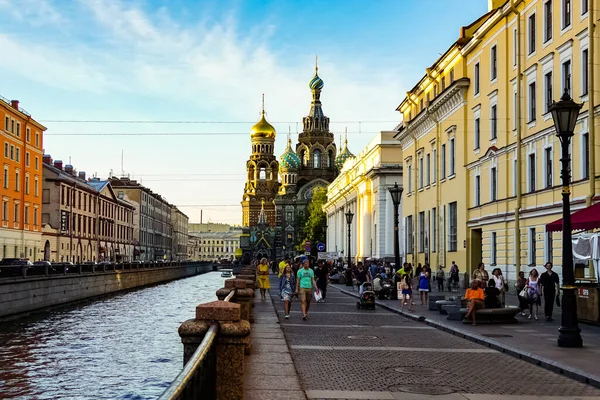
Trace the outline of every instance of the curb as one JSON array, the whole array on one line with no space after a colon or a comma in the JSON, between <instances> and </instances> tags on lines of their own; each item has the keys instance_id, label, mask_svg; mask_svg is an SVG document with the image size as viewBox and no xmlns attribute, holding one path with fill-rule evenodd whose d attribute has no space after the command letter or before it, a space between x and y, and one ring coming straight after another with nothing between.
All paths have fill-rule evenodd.
<instances>
[{"instance_id":1,"label":"curb","mask_svg":"<svg viewBox=\"0 0 600 400\"><path fill-rule=\"evenodd\" d=\"M440 330L485 346L511 356L533 364L575 380L595 387L600 389L600 376L594 375L576 368L571 367L562 363L531 353L523 351L517 348L463 329L432 320L428 320L426 316L402 311L376 300L376 304L382 308L410 319L419 322L423 322L430 326ZM335 286L331 285L345 294L356 298L360 297L356 294Z\"/></svg>"}]
</instances>

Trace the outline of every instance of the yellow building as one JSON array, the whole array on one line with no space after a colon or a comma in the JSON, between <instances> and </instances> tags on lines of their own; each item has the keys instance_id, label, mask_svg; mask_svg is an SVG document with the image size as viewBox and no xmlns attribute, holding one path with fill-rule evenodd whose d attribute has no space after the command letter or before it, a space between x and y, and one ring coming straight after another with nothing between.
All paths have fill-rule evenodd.
<instances>
[{"instance_id":1,"label":"yellow building","mask_svg":"<svg viewBox=\"0 0 600 400\"><path fill-rule=\"evenodd\" d=\"M589 103L594 104L594 68L593 35L589 35L593 7L600 6L599 0L490 0L490 11L469 26L461 28L459 40L427 70L425 76L408 94L397 109L404 115L396 137L402 142L405 166L404 216L407 228L407 253L412 253L414 262L425 262L429 251L431 264L448 266L455 260L462 272L471 271L481 260L489 267L500 267L511 280L516 279L516 272L542 266L547 261L560 262L560 236L547 233L545 225L561 217L560 150L548 104L567 90L576 102L584 102L572 143L572 212L594 203L596 190L595 172L595 117L588 114Z\"/></svg>"},{"instance_id":2,"label":"yellow building","mask_svg":"<svg viewBox=\"0 0 600 400\"><path fill-rule=\"evenodd\" d=\"M348 211L354 213L351 229L351 259L361 261L367 258L386 259L384 260L394 262L393 234L394 230L393 222L394 214L393 203L388 188L402 183L402 151L399 144L394 138L395 132L380 132L355 158L348 150L347 143L341 154L348 154L346 158L340 160L340 174L327 188L327 202L323 208L327 216L327 252L337 252L339 256L347 258L348 252L348 227L344 213ZM402 225L400 227L400 258L404 259Z\"/></svg>"}]
</instances>

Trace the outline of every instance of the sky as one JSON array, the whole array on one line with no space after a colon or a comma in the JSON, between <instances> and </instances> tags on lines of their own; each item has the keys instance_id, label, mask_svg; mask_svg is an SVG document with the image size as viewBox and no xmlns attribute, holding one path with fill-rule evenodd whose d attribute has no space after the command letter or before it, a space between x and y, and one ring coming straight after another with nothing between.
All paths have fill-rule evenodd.
<instances>
[{"instance_id":1,"label":"sky","mask_svg":"<svg viewBox=\"0 0 600 400\"><path fill-rule=\"evenodd\" d=\"M350 150L356 154L380 131L392 129L402 118L395 108L435 60L458 38L459 30L487 12L487 0L116 0L0 0L0 96L21 101L20 105L48 128L44 136L44 151L92 177L130 176L179 207L194 222L199 222L201 209L205 221L241 224L241 202L246 175L245 166L251 152L249 131L259 117L263 92L268 120L277 128L276 151L278 157L285 149L288 131L294 142L302 119L310 109L311 94L307 84L314 75L315 55L319 60L319 76L326 82L320 98L336 139L347 129Z\"/></svg>"}]
</instances>

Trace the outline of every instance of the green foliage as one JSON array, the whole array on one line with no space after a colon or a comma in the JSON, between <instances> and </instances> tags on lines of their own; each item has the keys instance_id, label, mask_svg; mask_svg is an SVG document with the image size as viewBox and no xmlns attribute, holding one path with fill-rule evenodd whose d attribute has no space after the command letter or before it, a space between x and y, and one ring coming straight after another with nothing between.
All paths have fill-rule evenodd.
<instances>
[{"instance_id":1,"label":"green foliage","mask_svg":"<svg viewBox=\"0 0 600 400\"><path fill-rule=\"evenodd\" d=\"M318 242L325 243L326 231L326 215L323 209L323 207L327 201L327 193L325 187L316 187L314 190L312 199L308 206L307 213L308 215L304 227L304 235L315 247Z\"/></svg>"}]
</instances>

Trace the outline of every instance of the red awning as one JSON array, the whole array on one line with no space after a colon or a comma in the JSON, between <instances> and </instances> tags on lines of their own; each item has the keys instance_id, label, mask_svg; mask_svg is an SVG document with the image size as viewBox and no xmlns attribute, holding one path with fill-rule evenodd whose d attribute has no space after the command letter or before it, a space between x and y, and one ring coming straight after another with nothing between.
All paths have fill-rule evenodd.
<instances>
[{"instance_id":1,"label":"red awning","mask_svg":"<svg viewBox=\"0 0 600 400\"><path fill-rule=\"evenodd\" d=\"M580 210L572 214L571 215L571 226L572 230L589 230L597 228L600 228L600 202ZM562 218L546 225L546 232L553 232L562 231L563 225L563 221Z\"/></svg>"}]
</instances>

